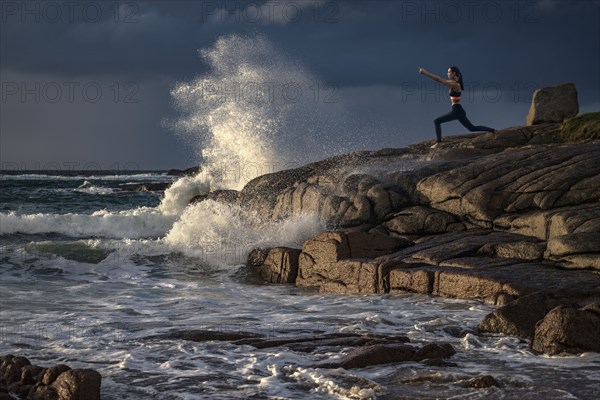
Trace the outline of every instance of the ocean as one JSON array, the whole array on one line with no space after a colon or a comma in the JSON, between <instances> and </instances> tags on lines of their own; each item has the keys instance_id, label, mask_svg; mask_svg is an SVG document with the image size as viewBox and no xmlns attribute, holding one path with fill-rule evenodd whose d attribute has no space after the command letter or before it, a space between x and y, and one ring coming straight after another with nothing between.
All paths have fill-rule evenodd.
<instances>
[{"instance_id":1,"label":"ocean","mask_svg":"<svg viewBox=\"0 0 600 400\"><path fill-rule=\"evenodd\" d=\"M477 323L494 308L481 302L439 298L413 294L363 295L322 294L312 289L262 283L245 265L247 255L254 247L287 246L300 248L305 240L326 230L317 216L308 214L277 222L266 221L240 207L208 200L190 205L192 197L217 189L240 189L253 177L366 146L361 141L372 140L349 129L351 117L344 114L341 102L277 102L277 98L235 94L234 99L206 95L222 87L257 87L256 82L299 82L321 88L326 87L299 62L282 56L265 38L219 37L214 47L200 52L211 72L173 88L173 102L182 117L164 124L177 130L185 142L198 149L203 169L197 176L175 177L160 171L2 171L0 178L0 353L24 356L42 367L63 363L75 368L94 368L102 374L102 399L495 399L594 399L600 394L600 354L588 353L576 356L554 357L532 354L526 341L502 335L481 337L475 334ZM272 338L344 333L408 336L413 343L448 342L458 351L450 360L457 366L434 367L415 363L393 364L352 370L319 368L319 364L338 360L351 349L304 353L281 347L262 349L219 341L196 342L155 337L165 333L192 329L226 332L249 332ZM493 375L502 386L479 389L467 387L466 381L481 374ZM121 190L125 185L171 185L164 191ZM349 138L343 143L335 139L342 133Z\"/></svg>"},{"instance_id":2,"label":"ocean","mask_svg":"<svg viewBox=\"0 0 600 400\"><path fill-rule=\"evenodd\" d=\"M1 175L0 215L1 265L0 354L24 355L39 365L65 363L73 367L97 369L103 376L102 393L104 399L241 399L246 398L297 399L402 398L406 399L459 398L552 399L595 398L600 390L600 356L594 353L565 357L534 356L525 341L505 336L479 337L474 332L476 325L493 307L481 303L411 294L383 295L329 295L290 286L264 284L243 265L251 247L275 244L295 246L322 229L315 217L267 225L236 207L207 201L185 208L174 197L194 194L181 188L192 178L177 178L158 172L105 173L101 175L10 173ZM317 363L338 360L343 354L334 352L313 355L280 348L261 350L220 341L196 342L150 338L159 334L188 329L201 329L222 332L253 332L271 339L323 333L361 333L407 335L415 344L441 340L452 344L458 352L451 360L457 367L432 367L414 363L379 366L355 370L317 368ZM179 186L165 192L118 191L119 185L139 183L168 183L178 179ZM503 386L499 388L475 389L463 387L465 381L482 373L493 375Z\"/></svg>"}]
</instances>

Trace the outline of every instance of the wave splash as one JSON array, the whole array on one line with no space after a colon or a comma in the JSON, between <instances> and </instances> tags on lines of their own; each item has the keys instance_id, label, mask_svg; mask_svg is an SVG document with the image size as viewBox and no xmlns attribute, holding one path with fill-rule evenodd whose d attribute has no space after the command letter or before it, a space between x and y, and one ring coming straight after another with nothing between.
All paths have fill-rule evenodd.
<instances>
[{"instance_id":1,"label":"wave splash","mask_svg":"<svg viewBox=\"0 0 600 400\"><path fill-rule=\"evenodd\" d=\"M213 46L198 52L211 71L189 82L177 84L171 93L175 106L181 113L179 119L165 123L198 148L202 169L197 175L180 178L167 189L159 207L144 207L118 212L100 210L90 214L32 214L0 213L0 234L57 232L73 237L101 237L117 239L153 239L160 247L167 246L187 253L207 255L206 248L224 249L234 247L246 254L249 247L269 243L297 245L321 228L318 218L311 216L278 223L266 223L236 206L205 201L189 206L191 198L219 189L240 189L252 179L263 174L303 164L346 149L336 147L337 141L327 138L343 125L342 107L338 102L324 103L329 92L321 92L326 86L301 64L282 53L265 36L247 37L232 35L219 38ZM207 262L222 264L215 254L208 256Z\"/></svg>"},{"instance_id":2,"label":"wave splash","mask_svg":"<svg viewBox=\"0 0 600 400\"><path fill-rule=\"evenodd\" d=\"M344 120L342 103L333 95L335 87L329 87L299 63L280 51L264 36L248 37L232 35L219 38L213 47L200 50L201 59L209 66L211 72L186 83L179 83L171 92L176 107L181 113L181 118L168 124L198 148L202 163L202 174L212 189L242 189L246 183L257 176L298 165L344 150L331 138Z\"/></svg>"}]
</instances>

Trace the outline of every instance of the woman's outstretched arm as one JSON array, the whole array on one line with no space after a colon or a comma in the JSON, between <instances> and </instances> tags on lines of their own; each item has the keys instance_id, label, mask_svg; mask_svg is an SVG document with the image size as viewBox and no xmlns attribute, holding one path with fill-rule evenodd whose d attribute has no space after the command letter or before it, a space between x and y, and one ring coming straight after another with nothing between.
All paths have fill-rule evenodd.
<instances>
[{"instance_id":1,"label":"woman's outstretched arm","mask_svg":"<svg viewBox=\"0 0 600 400\"><path fill-rule=\"evenodd\" d=\"M430 78L444 85L451 87L456 87L458 84L458 82L450 79L444 79L441 77L437 75L432 73L421 67L417 67L419 68L419 73L425 75Z\"/></svg>"}]
</instances>

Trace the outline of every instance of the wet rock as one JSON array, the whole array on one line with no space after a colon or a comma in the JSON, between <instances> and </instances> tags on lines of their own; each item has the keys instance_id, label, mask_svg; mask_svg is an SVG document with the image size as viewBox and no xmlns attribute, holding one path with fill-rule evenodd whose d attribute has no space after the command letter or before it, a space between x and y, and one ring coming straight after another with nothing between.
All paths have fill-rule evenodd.
<instances>
[{"instance_id":1,"label":"wet rock","mask_svg":"<svg viewBox=\"0 0 600 400\"><path fill-rule=\"evenodd\" d=\"M533 93L532 101L529 112L527 116L527 125L532 125L549 122L561 122L566 118L573 117L578 114L579 110L576 87L572 82L538 89Z\"/></svg>"},{"instance_id":2,"label":"wet rock","mask_svg":"<svg viewBox=\"0 0 600 400\"><path fill-rule=\"evenodd\" d=\"M29 394L29 393L34 386L31 384L27 384L19 387L16 392L19 397L22 398L27 398Z\"/></svg>"},{"instance_id":3,"label":"wet rock","mask_svg":"<svg viewBox=\"0 0 600 400\"><path fill-rule=\"evenodd\" d=\"M247 265L251 267L259 267L264 264L265 261L270 249L256 248L249 253L247 261Z\"/></svg>"},{"instance_id":4,"label":"wet rock","mask_svg":"<svg viewBox=\"0 0 600 400\"><path fill-rule=\"evenodd\" d=\"M243 344L252 346L261 349L277 347L286 347L298 352L313 352L320 349L351 347L379 344L391 344L406 343L410 340L405 336L391 336L336 333L334 334L316 335L312 336L274 339L269 339L243 340L235 342L235 344Z\"/></svg>"},{"instance_id":5,"label":"wet rock","mask_svg":"<svg viewBox=\"0 0 600 400\"><path fill-rule=\"evenodd\" d=\"M146 339L172 339L187 340L199 342L208 341L232 341L251 338L258 338L262 336L256 333L242 330L230 331L221 330L223 331L211 330L187 330L185 331L178 331L150 337Z\"/></svg>"},{"instance_id":6,"label":"wet rock","mask_svg":"<svg viewBox=\"0 0 600 400\"><path fill-rule=\"evenodd\" d=\"M12 363L21 368L25 367L26 366L31 365L30 361L27 358L18 356L19 357L15 357L12 359Z\"/></svg>"},{"instance_id":7,"label":"wet rock","mask_svg":"<svg viewBox=\"0 0 600 400\"><path fill-rule=\"evenodd\" d=\"M14 357L14 355L7 355L0 357L1 362L2 361L3 368L6 362L6 365L11 362Z\"/></svg>"},{"instance_id":8,"label":"wet rock","mask_svg":"<svg viewBox=\"0 0 600 400\"><path fill-rule=\"evenodd\" d=\"M401 190L381 184L376 184L367 191L366 195L372 204L376 220L380 221L385 219L392 213L398 210L403 206L408 204L409 201Z\"/></svg>"},{"instance_id":9,"label":"wet rock","mask_svg":"<svg viewBox=\"0 0 600 400\"><path fill-rule=\"evenodd\" d=\"M502 333L508 335L512 335L524 338L532 338L535 328L537 322L544 318L548 311L561 304L560 300L546 293L541 292L537 292L532 294L519 298L495 310L484 318L479 324L477 329L479 333Z\"/></svg>"},{"instance_id":10,"label":"wet rock","mask_svg":"<svg viewBox=\"0 0 600 400\"><path fill-rule=\"evenodd\" d=\"M412 361L415 351L413 347L406 345L395 345L391 346L381 345L374 345L372 346L365 346L350 352L348 355L344 356L340 362L341 367L345 369L361 368L373 365Z\"/></svg>"},{"instance_id":11,"label":"wet rock","mask_svg":"<svg viewBox=\"0 0 600 400\"><path fill-rule=\"evenodd\" d=\"M5 368L4 378L9 385L20 380L21 374L22 372L20 367L11 362Z\"/></svg>"},{"instance_id":12,"label":"wet rock","mask_svg":"<svg viewBox=\"0 0 600 400\"><path fill-rule=\"evenodd\" d=\"M43 384L43 378L47 369L48 368L39 367L41 368L39 372L37 372L35 380L36 382L36 384Z\"/></svg>"},{"instance_id":13,"label":"wet rock","mask_svg":"<svg viewBox=\"0 0 600 400\"><path fill-rule=\"evenodd\" d=\"M194 166L196 167L191 167L184 170L174 169L170 169L167 173L168 176L192 176L197 174L202 169L198 166Z\"/></svg>"},{"instance_id":14,"label":"wet rock","mask_svg":"<svg viewBox=\"0 0 600 400\"><path fill-rule=\"evenodd\" d=\"M500 387L500 383L491 375L483 375L473 378L466 382L465 386L473 388L483 388L496 387Z\"/></svg>"},{"instance_id":15,"label":"wet rock","mask_svg":"<svg viewBox=\"0 0 600 400\"><path fill-rule=\"evenodd\" d=\"M59 375L71 368L64 364L58 364L48 368L44 372L42 379L42 385L49 385L53 383L57 379Z\"/></svg>"},{"instance_id":16,"label":"wet rock","mask_svg":"<svg viewBox=\"0 0 600 400\"><path fill-rule=\"evenodd\" d=\"M364 346L352 351L342 358L340 365L344 369L361 368L373 365L402 362L419 362L428 360L432 364L441 364L445 363L444 359L447 359L456 353L454 349L450 344L446 343L439 344L435 343L429 343L418 349L409 345L395 344L377 344Z\"/></svg>"},{"instance_id":17,"label":"wet rock","mask_svg":"<svg viewBox=\"0 0 600 400\"><path fill-rule=\"evenodd\" d=\"M444 343L440 344L436 343L430 343L417 350L413 357L414 361L423 361L429 359L444 359L450 357L456 353L455 349L448 343Z\"/></svg>"},{"instance_id":18,"label":"wet rock","mask_svg":"<svg viewBox=\"0 0 600 400\"><path fill-rule=\"evenodd\" d=\"M133 192L144 192L159 191L163 191L167 189L172 183L163 182L159 183L144 183L126 184L122 184L114 187L122 191Z\"/></svg>"},{"instance_id":19,"label":"wet rock","mask_svg":"<svg viewBox=\"0 0 600 400\"><path fill-rule=\"evenodd\" d=\"M597 335L600 331L600 314L594 312L594 306L584 309L580 309L570 306L562 305L552 309L536 326L531 345L532 349L536 351L553 355L564 353L578 353L588 351L600 352L600 342Z\"/></svg>"},{"instance_id":20,"label":"wet rock","mask_svg":"<svg viewBox=\"0 0 600 400\"><path fill-rule=\"evenodd\" d=\"M582 309L585 311L592 312L597 314L600 315L600 302L595 302L585 305Z\"/></svg>"},{"instance_id":21,"label":"wet rock","mask_svg":"<svg viewBox=\"0 0 600 400\"><path fill-rule=\"evenodd\" d=\"M233 190L217 190L210 192L206 195L206 199L215 201L227 204L236 204L239 198L240 192Z\"/></svg>"},{"instance_id":22,"label":"wet rock","mask_svg":"<svg viewBox=\"0 0 600 400\"><path fill-rule=\"evenodd\" d=\"M295 283L298 272L298 258L301 250L283 247L277 247L268 250L256 249L249 254L248 263L266 282L281 284L288 284Z\"/></svg>"},{"instance_id":23,"label":"wet rock","mask_svg":"<svg viewBox=\"0 0 600 400\"><path fill-rule=\"evenodd\" d=\"M422 364L430 366L439 367L456 367L457 365L456 363L450 362L438 357L439 358L432 358L426 359L422 361Z\"/></svg>"},{"instance_id":24,"label":"wet rock","mask_svg":"<svg viewBox=\"0 0 600 400\"><path fill-rule=\"evenodd\" d=\"M388 221L384 224L385 228L392 232L403 235L420 235L441 233L449 231L465 230L464 225L458 221L456 217L448 213L422 206L415 206L404 209L395 214L392 219Z\"/></svg>"},{"instance_id":25,"label":"wet rock","mask_svg":"<svg viewBox=\"0 0 600 400\"><path fill-rule=\"evenodd\" d=\"M31 365L22 368L22 371L20 381L19 380L20 385L30 385L35 383L35 380L36 374L34 374L35 370L33 370Z\"/></svg>"},{"instance_id":26,"label":"wet rock","mask_svg":"<svg viewBox=\"0 0 600 400\"><path fill-rule=\"evenodd\" d=\"M97 371L90 369L70 369L60 374L56 380L52 384L56 391L60 400L100 400L101 376Z\"/></svg>"},{"instance_id":27,"label":"wet rock","mask_svg":"<svg viewBox=\"0 0 600 400\"><path fill-rule=\"evenodd\" d=\"M31 389L29 393L29 397L34 400L59 400L58 394L56 390L53 386L37 385ZM59 399L62 400L64 399Z\"/></svg>"},{"instance_id":28,"label":"wet rock","mask_svg":"<svg viewBox=\"0 0 600 400\"><path fill-rule=\"evenodd\" d=\"M405 239L392 237L386 235L363 232L338 232L328 232L308 240L304 243L302 251L299 257L299 270L296 282L297 286L319 286L324 283L328 285L327 292L351 292L374 293L379 290L379 280L377 274L377 265L362 259L371 258L390 253L411 243L413 243Z\"/></svg>"}]
</instances>

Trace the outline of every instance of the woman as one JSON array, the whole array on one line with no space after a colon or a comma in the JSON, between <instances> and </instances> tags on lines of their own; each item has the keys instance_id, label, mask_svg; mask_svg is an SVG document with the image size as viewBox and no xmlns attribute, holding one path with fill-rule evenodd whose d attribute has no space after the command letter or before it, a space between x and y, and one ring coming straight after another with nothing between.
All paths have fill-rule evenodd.
<instances>
[{"instance_id":1,"label":"woman","mask_svg":"<svg viewBox=\"0 0 600 400\"><path fill-rule=\"evenodd\" d=\"M450 87L449 94L452 105L452 111L437 118L434 121L437 139L437 143L432 146L433 149L442 141L441 136L441 124L450 121L457 120L466 128L471 132L478 131L497 132L495 129L484 126L474 126L467 117L465 112L460 103L461 93L464 88L462 76L458 67L453 66L448 69L447 73L448 79L446 80L430 72L423 68L419 67L419 73L423 74L436 81Z\"/></svg>"}]
</instances>

